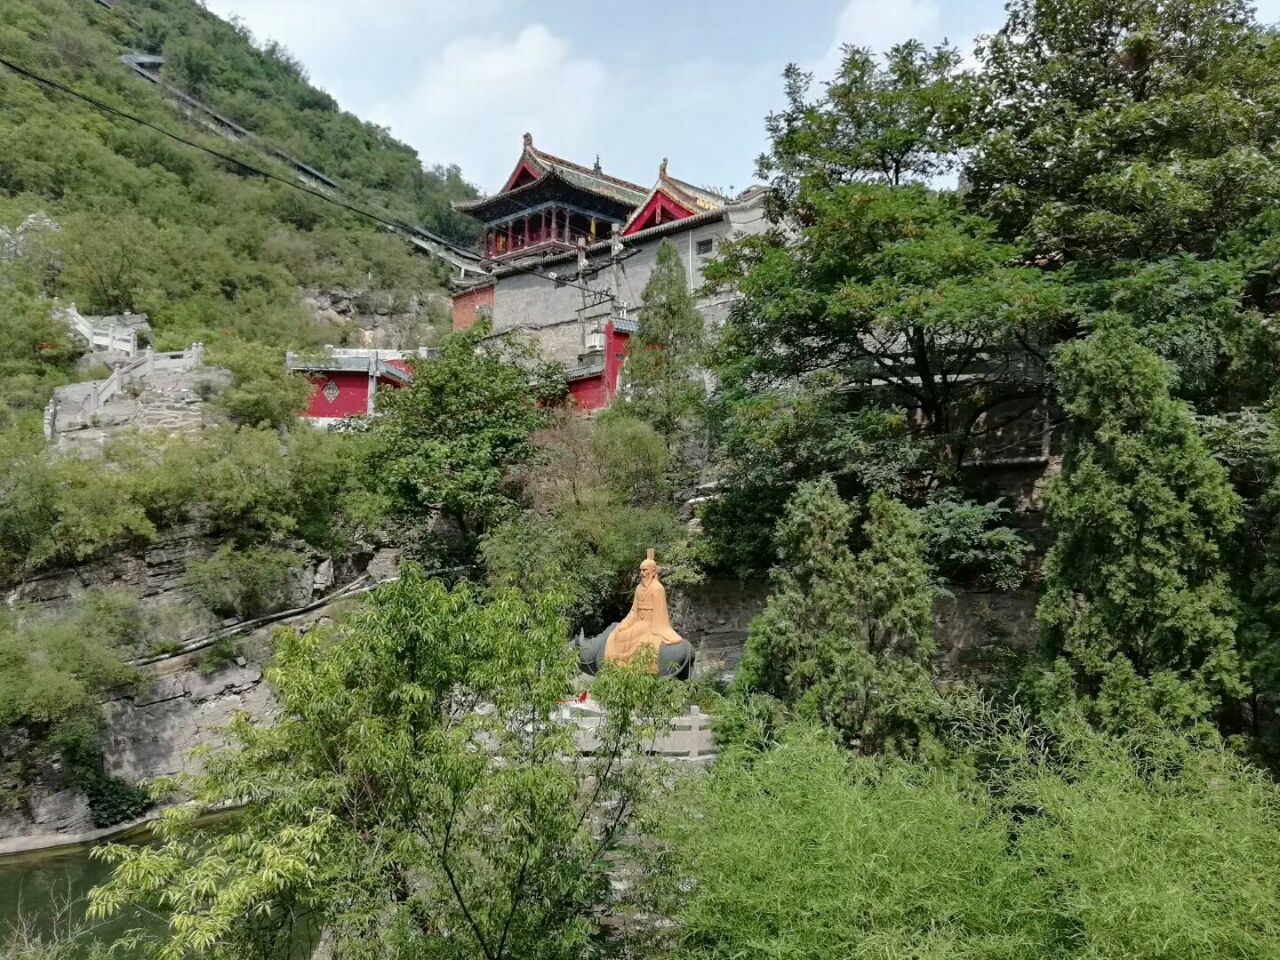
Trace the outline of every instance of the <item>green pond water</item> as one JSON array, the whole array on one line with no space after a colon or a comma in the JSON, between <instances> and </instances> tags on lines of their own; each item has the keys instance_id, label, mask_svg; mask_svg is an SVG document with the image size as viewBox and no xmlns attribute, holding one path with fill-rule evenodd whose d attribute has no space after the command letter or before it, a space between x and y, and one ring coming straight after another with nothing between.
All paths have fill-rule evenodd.
<instances>
[{"instance_id":1,"label":"green pond water","mask_svg":"<svg viewBox=\"0 0 1280 960\"><path fill-rule=\"evenodd\" d=\"M88 848L65 853L42 854L20 860L0 862L0 937L6 939L15 926L22 924L30 931L46 939L56 935L65 936L70 929L84 922L88 890L109 877L112 866L90 858ZM135 913L96 924L93 934L98 939L109 940L133 927L138 917Z\"/></svg>"},{"instance_id":2,"label":"green pond water","mask_svg":"<svg viewBox=\"0 0 1280 960\"><path fill-rule=\"evenodd\" d=\"M88 847L63 853L38 854L19 860L0 861L0 955L12 929L19 923L47 940L55 934L65 935L69 928L84 923L89 889L109 878L113 866L90 857ZM164 928L163 919L135 911L95 923L90 936L100 942L109 942L122 933L140 926L160 931ZM317 930L298 930L291 953L292 960L305 960L312 952ZM93 952L87 939L77 955L86 956ZM129 954L117 952L112 957L128 960Z\"/></svg>"}]
</instances>

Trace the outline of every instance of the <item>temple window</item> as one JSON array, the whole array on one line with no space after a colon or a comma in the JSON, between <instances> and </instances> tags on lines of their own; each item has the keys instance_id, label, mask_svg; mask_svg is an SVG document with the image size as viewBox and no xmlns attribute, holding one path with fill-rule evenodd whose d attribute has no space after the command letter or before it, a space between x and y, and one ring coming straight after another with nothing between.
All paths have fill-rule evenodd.
<instances>
[{"instance_id":1,"label":"temple window","mask_svg":"<svg viewBox=\"0 0 1280 960\"><path fill-rule=\"evenodd\" d=\"M713 239L708 238L697 241L695 247L697 256L709 256L713 251Z\"/></svg>"}]
</instances>

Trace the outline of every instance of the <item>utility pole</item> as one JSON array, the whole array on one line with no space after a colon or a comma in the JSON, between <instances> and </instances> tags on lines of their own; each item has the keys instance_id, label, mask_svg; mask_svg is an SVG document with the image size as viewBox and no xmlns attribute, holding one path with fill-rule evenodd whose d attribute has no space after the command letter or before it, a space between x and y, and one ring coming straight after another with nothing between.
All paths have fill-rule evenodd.
<instances>
[{"instance_id":1,"label":"utility pole","mask_svg":"<svg viewBox=\"0 0 1280 960\"><path fill-rule=\"evenodd\" d=\"M615 320L626 320L627 303L621 298L621 254L623 249L620 224L614 223L611 230L610 258L611 262L611 289L615 311Z\"/></svg>"},{"instance_id":2,"label":"utility pole","mask_svg":"<svg viewBox=\"0 0 1280 960\"><path fill-rule=\"evenodd\" d=\"M580 338L585 352L588 345L588 331L586 325L586 315L588 308L586 280L586 272L589 264L585 237L579 236L577 240L577 262L578 278L581 285L582 308L579 312Z\"/></svg>"}]
</instances>

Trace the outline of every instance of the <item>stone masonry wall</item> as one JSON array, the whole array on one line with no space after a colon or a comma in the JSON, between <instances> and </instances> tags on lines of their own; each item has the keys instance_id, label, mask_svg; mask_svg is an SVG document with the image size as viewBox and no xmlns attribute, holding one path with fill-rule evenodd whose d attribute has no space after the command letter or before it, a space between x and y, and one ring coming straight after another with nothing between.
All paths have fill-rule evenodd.
<instances>
[{"instance_id":1,"label":"stone masonry wall","mask_svg":"<svg viewBox=\"0 0 1280 960\"><path fill-rule=\"evenodd\" d=\"M527 330L537 341L545 357L573 366L584 349L583 330L577 313L583 308L584 291L569 285L558 287L543 276L516 274L499 278L494 291L493 333L504 333L517 328ZM758 223L743 225L717 220L663 237L647 240L628 250L637 250L622 263L622 275L616 295L630 303L634 317L644 290L656 264L658 249L664 241L673 243L680 257L691 289L696 292L703 283L702 268L716 254L720 239L740 230L756 230ZM717 326L724 318L728 303L722 297L700 300L699 306L710 327ZM595 254L592 262L600 271L588 284L594 289L608 290L612 287L611 269L605 256ZM544 272L575 273L576 261L571 259L544 267ZM699 240L712 240L712 252L701 256L696 252Z\"/></svg>"},{"instance_id":2,"label":"stone masonry wall","mask_svg":"<svg viewBox=\"0 0 1280 960\"><path fill-rule=\"evenodd\" d=\"M1034 609L1039 596L1032 588L1003 592L955 589L951 595L938 598L934 606L934 627L937 650L934 667L940 676L957 677L982 670L992 657L1011 652L1027 652L1034 649L1037 639ZM731 671L739 662L752 620L763 610L768 586L713 579L694 587L671 591L671 613L674 629L691 642L697 652L696 674L720 674Z\"/></svg>"}]
</instances>

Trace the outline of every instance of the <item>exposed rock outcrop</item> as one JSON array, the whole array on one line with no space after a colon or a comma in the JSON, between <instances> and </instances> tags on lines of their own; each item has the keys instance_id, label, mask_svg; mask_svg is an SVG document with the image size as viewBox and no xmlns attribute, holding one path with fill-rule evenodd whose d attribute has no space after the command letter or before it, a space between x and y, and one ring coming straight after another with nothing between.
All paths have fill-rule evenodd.
<instances>
[{"instance_id":1,"label":"exposed rock outcrop","mask_svg":"<svg viewBox=\"0 0 1280 960\"><path fill-rule=\"evenodd\" d=\"M208 400L231 383L231 375L226 369L204 366L186 370L160 370L111 397L92 413L87 398L98 381L78 383L57 388L50 408L53 412L50 438L59 451L89 454L99 453L106 442L128 430L157 430L166 433L193 433L225 418Z\"/></svg>"},{"instance_id":2,"label":"exposed rock outcrop","mask_svg":"<svg viewBox=\"0 0 1280 960\"><path fill-rule=\"evenodd\" d=\"M450 303L443 293L435 292L401 298L387 291L337 289L300 291L301 302L321 323L337 328L348 328L357 342L352 345L371 348L409 349L432 344L449 315Z\"/></svg>"}]
</instances>

